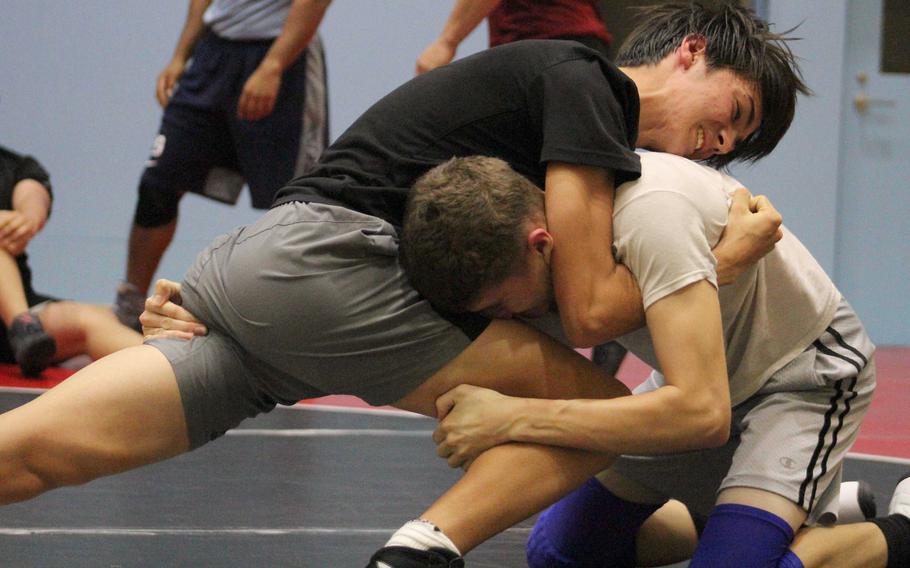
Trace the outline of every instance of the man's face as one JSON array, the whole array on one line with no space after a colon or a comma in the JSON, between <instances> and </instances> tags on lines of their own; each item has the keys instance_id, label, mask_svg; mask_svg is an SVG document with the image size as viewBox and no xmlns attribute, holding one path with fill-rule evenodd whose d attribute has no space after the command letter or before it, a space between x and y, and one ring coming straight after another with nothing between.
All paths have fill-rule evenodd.
<instances>
[{"instance_id":1,"label":"man's face","mask_svg":"<svg viewBox=\"0 0 910 568\"><path fill-rule=\"evenodd\" d=\"M498 285L489 288L481 293L468 307L469 311L479 313L492 319L510 319L514 317L534 318L543 316L553 305L553 297L548 265L542 262L532 262L527 270L511 275Z\"/></svg>"},{"instance_id":2,"label":"man's face","mask_svg":"<svg viewBox=\"0 0 910 568\"><path fill-rule=\"evenodd\" d=\"M704 160L718 154L726 154L733 150L736 145L755 131L761 123L762 114L760 95L756 87L728 69L708 70L703 56L683 73L677 73L668 84L673 93L671 108L666 109L658 140L651 148L697 160Z\"/></svg>"}]
</instances>

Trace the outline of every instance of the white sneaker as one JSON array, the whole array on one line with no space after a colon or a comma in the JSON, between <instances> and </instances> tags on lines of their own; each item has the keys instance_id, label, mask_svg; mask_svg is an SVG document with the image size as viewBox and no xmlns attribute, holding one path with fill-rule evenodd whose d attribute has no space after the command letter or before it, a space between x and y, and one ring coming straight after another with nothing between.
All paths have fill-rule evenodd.
<instances>
[{"instance_id":1,"label":"white sneaker","mask_svg":"<svg viewBox=\"0 0 910 568\"><path fill-rule=\"evenodd\" d=\"M837 524L847 524L861 522L876 516L877 510L875 496L870 484L865 481L849 481L841 483L838 514L837 519Z\"/></svg>"},{"instance_id":2,"label":"white sneaker","mask_svg":"<svg viewBox=\"0 0 910 568\"><path fill-rule=\"evenodd\" d=\"M901 478L896 486L889 507L888 514L899 514L910 519L910 471Z\"/></svg>"}]
</instances>

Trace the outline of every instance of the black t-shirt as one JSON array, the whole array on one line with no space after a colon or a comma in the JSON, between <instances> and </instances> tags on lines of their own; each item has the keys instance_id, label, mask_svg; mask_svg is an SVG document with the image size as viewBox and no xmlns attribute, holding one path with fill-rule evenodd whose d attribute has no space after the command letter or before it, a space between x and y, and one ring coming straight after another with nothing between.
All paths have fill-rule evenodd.
<instances>
[{"instance_id":1,"label":"black t-shirt","mask_svg":"<svg viewBox=\"0 0 910 568\"><path fill-rule=\"evenodd\" d=\"M640 162L633 150L638 133L639 101L635 84L598 53L575 42L555 40L528 40L493 48L412 79L373 105L328 149L312 171L293 180L276 194L276 205L296 200L334 204L380 217L400 228L408 191L417 178L431 168L455 156L482 155L499 157L543 189L547 162L554 161L602 167L614 171L616 185L640 177Z\"/></svg>"},{"instance_id":2,"label":"black t-shirt","mask_svg":"<svg viewBox=\"0 0 910 568\"><path fill-rule=\"evenodd\" d=\"M13 210L13 192L17 183L25 179L34 179L46 187L50 195L51 189L49 175L37 160L29 156L23 156L1 146L0 147L0 210ZM27 262L27 255L23 252L16 259L26 294L29 298L35 295L31 282L31 272Z\"/></svg>"}]
</instances>

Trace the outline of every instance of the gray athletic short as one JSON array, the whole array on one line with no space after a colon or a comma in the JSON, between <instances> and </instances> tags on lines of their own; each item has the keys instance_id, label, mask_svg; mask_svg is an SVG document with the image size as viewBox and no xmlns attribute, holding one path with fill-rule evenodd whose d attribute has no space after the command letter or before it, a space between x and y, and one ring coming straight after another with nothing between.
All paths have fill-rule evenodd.
<instances>
[{"instance_id":1,"label":"gray athletic short","mask_svg":"<svg viewBox=\"0 0 910 568\"><path fill-rule=\"evenodd\" d=\"M612 467L613 471L684 503L693 511L706 516L713 508L718 491L733 487L757 488L781 495L808 511L807 524L828 523L836 519L843 459L855 440L862 419L870 404L875 384L874 347L851 307L843 299L826 332L800 355L773 375L758 393L733 409L732 433L729 442L720 448L654 457L623 456ZM635 391L644 392L659 387L661 377L653 375Z\"/></svg>"},{"instance_id":2,"label":"gray athletic short","mask_svg":"<svg viewBox=\"0 0 910 568\"><path fill-rule=\"evenodd\" d=\"M270 210L259 221L216 239L197 259L184 278L182 293L184 306L208 326L209 335L188 341L158 339L148 342L166 355L176 373L193 448L214 439L246 418L306 398L332 394L353 394L374 405L389 404L409 393L464 350L471 341L463 331L436 313L411 287L397 261L398 239L394 227L381 219L342 208L321 204L289 203Z\"/></svg>"}]
</instances>

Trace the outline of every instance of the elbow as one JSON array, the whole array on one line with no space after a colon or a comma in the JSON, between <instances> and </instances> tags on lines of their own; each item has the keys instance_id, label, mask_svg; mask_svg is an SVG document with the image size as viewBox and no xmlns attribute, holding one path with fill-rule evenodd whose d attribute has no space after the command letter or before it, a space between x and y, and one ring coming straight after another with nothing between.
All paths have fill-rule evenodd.
<instances>
[{"instance_id":1,"label":"elbow","mask_svg":"<svg viewBox=\"0 0 910 568\"><path fill-rule=\"evenodd\" d=\"M605 324L603 319L589 315L575 316L567 321L567 317L562 319L562 323L566 338L572 347L577 348L588 348L608 342L614 338Z\"/></svg>"},{"instance_id":2,"label":"elbow","mask_svg":"<svg viewBox=\"0 0 910 568\"><path fill-rule=\"evenodd\" d=\"M728 442L730 435L732 416L732 412L729 407L721 408L714 408L708 409L702 414L702 418L697 437L700 440L702 448L714 448L722 446Z\"/></svg>"}]
</instances>

